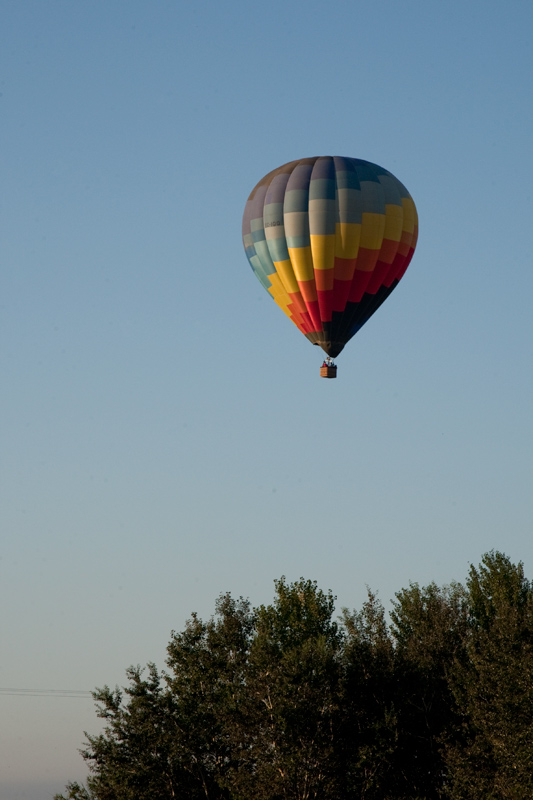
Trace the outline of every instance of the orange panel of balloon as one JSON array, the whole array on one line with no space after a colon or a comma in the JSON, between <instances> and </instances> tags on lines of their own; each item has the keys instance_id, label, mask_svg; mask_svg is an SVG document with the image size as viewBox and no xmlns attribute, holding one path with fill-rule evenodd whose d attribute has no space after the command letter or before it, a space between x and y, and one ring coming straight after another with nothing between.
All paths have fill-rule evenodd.
<instances>
[{"instance_id":1,"label":"orange panel of balloon","mask_svg":"<svg viewBox=\"0 0 533 800\"><path fill-rule=\"evenodd\" d=\"M373 314L398 284L411 260L417 240L418 220L414 202L402 183L384 168L361 159L325 156L302 159L290 162L269 173L256 184L248 199L243 216L243 241L247 257L256 276L278 305L310 342L320 346L328 355L321 368L322 377L336 377L336 368L332 361Z\"/></svg>"}]
</instances>

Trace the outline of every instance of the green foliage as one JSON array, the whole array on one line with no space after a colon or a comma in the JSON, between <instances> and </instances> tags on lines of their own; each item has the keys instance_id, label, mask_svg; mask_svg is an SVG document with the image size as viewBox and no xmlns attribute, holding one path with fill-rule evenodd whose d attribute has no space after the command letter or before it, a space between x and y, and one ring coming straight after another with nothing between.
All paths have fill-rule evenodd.
<instances>
[{"instance_id":1,"label":"green foliage","mask_svg":"<svg viewBox=\"0 0 533 800\"><path fill-rule=\"evenodd\" d=\"M81 753L88 762L92 773L88 780L89 795L99 800L164 800L169 797L196 798L194 783L190 778L188 754L182 744L175 698L170 690L163 684L156 668L152 663L148 668L148 677L143 679L143 671L138 667L128 669L129 686L125 691L127 702L123 703L123 694L118 688L113 691L106 687L93 693L97 704L98 716L107 721L104 732L97 736L87 735L87 748Z\"/></svg>"},{"instance_id":2,"label":"green foliage","mask_svg":"<svg viewBox=\"0 0 533 800\"><path fill-rule=\"evenodd\" d=\"M368 598L360 612L343 611L343 620L346 637L343 653L343 676L341 702L343 708L341 741L342 745L346 786L345 797L367 800L387 797L394 779L393 769L394 757L397 747L397 712L394 699L395 691L395 673L393 645L385 619L384 608L373 593L369 591Z\"/></svg>"},{"instance_id":3,"label":"green foliage","mask_svg":"<svg viewBox=\"0 0 533 800\"><path fill-rule=\"evenodd\" d=\"M76 782L70 782L66 787L66 794L62 795L57 794L54 796L54 800L94 800L94 796L87 789Z\"/></svg>"},{"instance_id":4,"label":"green foliage","mask_svg":"<svg viewBox=\"0 0 533 800\"><path fill-rule=\"evenodd\" d=\"M524 800L533 796L533 589L520 564L514 566L504 554L493 552L486 554L478 568L471 567L466 585L420 587L416 582L396 594L389 625L382 605L371 591L360 612L344 610L341 620L334 619L336 597L319 589L314 581L276 581L273 604L252 609L247 601L224 595L217 600L214 616L206 622L193 615L181 633L173 633L168 647L167 670L160 674L154 665L128 669L128 685L124 690L104 688L94 692L99 716L105 720L105 730L98 736L88 735L82 755L91 769L86 788L72 782L56 800L398 800Z\"/></svg>"},{"instance_id":5,"label":"green foliage","mask_svg":"<svg viewBox=\"0 0 533 800\"><path fill-rule=\"evenodd\" d=\"M467 627L467 610L464 590L458 583L440 589L434 583L422 588L412 583L409 588L397 593L392 614L392 632L396 645L395 650L396 700L398 711L397 733L398 739L394 770L404 787L405 797L418 796L429 799L441 797L446 773L442 745L457 724L455 702L449 683L449 678L455 663L464 659L464 638Z\"/></svg>"},{"instance_id":6,"label":"green foliage","mask_svg":"<svg viewBox=\"0 0 533 800\"><path fill-rule=\"evenodd\" d=\"M340 673L337 656L342 640L336 623L332 621L335 598L319 590L314 582L301 580L290 586L282 579L276 582L276 597L273 605L259 607L255 613L255 633L250 649L244 695L245 714L240 721L239 738L242 743L241 756L233 765L231 785L236 797L271 798L317 798L334 796L338 770L335 745L336 719L338 715L338 688Z\"/></svg>"},{"instance_id":7,"label":"green foliage","mask_svg":"<svg viewBox=\"0 0 533 800\"><path fill-rule=\"evenodd\" d=\"M463 719L456 742L449 745L447 754L452 786L450 796L459 800L486 800L504 798L523 800L533 797L533 592L531 583L525 579L522 564L513 565L505 555L494 551L485 555L479 568L471 567L467 585L469 594L470 628L466 641L468 658L465 663L457 664L451 683Z\"/></svg>"},{"instance_id":8,"label":"green foliage","mask_svg":"<svg viewBox=\"0 0 533 800\"><path fill-rule=\"evenodd\" d=\"M248 656L254 623L254 616L247 601L235 601L228 594L219 598L216 605L216 616L205 624L194 614L182 634L173 633L168 649L167 665L171 671L166 677L169 691L175 702L177 728L187 770L199 796L210 798L224 798L230 796L226 787L228 775L238 756L241 745L237 731L241 728Z\"/></svg>"}]
</instances>

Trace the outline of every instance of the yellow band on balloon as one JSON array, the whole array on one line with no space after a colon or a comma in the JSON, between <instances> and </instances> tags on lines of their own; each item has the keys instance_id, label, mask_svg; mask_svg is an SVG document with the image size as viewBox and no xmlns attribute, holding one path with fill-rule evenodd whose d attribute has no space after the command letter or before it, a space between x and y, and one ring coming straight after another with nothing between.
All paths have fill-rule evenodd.
<instances>
[{"instance_id":1,"label":"yellow band on balloon","mask_svg":"<svg viewBox=\"0 0 533 800\"><path fill-rule=\"evenodd\" d=\"M295 276L291 260L285 260L278 262L274 261L274 265L284 287L288 294L299 292L298 282Z\"/></svg>"},{"instance_id":2,"label":"yellow band on balloon","mask_svg":"<svg viewBox=\"0 0 533 800\"><path fill-rule=\"evenodd\" d=\"M338 258L351 259L356 258L359 249L361 232L361 223L336 223L336 231L335 254Z\"/></svg>"},{"instance_id":3,"label":"yellow band on balloon","mask_svg":"<svg viewBox=\"0 0 533 800\"><path fill-rule=\"evenodd\" d=\"M288 248L288 249L291 262L295 276L299 282L308 281L314 279L314 273L312 256L311 251L311 246L306 247Z\"/></svg>"},{"instance_id":4,"label":"yellow band on balloon","mask_svg":"<svg viewBox=\"0 0 533 800\"><path fill-rule=\"evenodd\" d=\"M380 250L384 235L386 215L377 213L368 212L362 214L362 225L360 247L373 250Z\"/></svg>"},{"instance_id":5,"label":"yellow band on balloon","mask_svg":"<svg viewBox=\"0 0 533 800\"><path fill-rule=\"evenodd\" d=\"M278 275L274 273L269 276L271 283L269 291L276 303L289 318L292 318L292 315L288 309L290 303L290 299Z\"/></svg>"},{"instance_id":6,"label":"yellow band on balloon","mask_svg":"<svg viewBox=\"0 0 533 800\"><path fill-rule=\"evenodd\" d=\"M402 206L391 204L386 204L386 214L384 234L383 238L392 241L399 242L403 231L404 213Z\"/></svg>"},{"instance_id":7,"label":"yellow band on balloon","mask_svg":"<svg viewBox=\"0 0 533 800\"><path fill-rule=\"evenodd\" d=\"M334 265L336 234L331 234L321 235L315 234L311 234L310 238L311 242L311 248L314 270L320 270L333 269Z\"/></svg>"},{"instance_id":8,"label":"yellow band on balloon","mask_svg":"<svg viewBox=\"0 0 533 800\"><path fill-rule=\"evenodd\" d=\"M410 197L408 198L403 198L402 203L404 215L403 227L403 231L413 233L415 226L417 222L417 214L415 206L413 201Z\"/></svg>"}]
</instances>

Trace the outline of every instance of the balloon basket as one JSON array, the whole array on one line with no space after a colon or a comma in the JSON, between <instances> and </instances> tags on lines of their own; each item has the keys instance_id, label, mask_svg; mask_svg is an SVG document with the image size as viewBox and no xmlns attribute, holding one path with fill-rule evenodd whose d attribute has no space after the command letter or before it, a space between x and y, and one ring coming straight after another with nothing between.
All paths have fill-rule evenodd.
<instances>
[{"instance_id":1,"label":"balloon basket","mask_svg":"<svg viewBox=\"0 0 533 800\"><path fill-rule=\"evenodd\" d=\"M320 369L320 376L324 378L337 378L337 366L322 366Z\"/></svg>"}]
</instances>

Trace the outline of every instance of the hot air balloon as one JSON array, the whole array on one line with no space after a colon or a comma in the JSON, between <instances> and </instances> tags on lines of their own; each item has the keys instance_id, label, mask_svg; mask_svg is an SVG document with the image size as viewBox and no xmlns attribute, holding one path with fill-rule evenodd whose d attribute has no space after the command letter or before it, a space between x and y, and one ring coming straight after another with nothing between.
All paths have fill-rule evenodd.
<instances>
[{"instance_id":1,"label":"hot air balloon","mask_svg":"<svg viewBox=\"0 0 533 800\"><path fill-rule=\"evenodd\" d=\"M320 346L328 356L320 370L322 377L336 377L336 367L332 361L373 314L398 284L411 260L417 240L418 222L415 205L406 188L387 170L373 163L354 158L325 156L306 158L290 162L272 171L259 181L248 198L243 217L243 241L247 257L256 276L278 305L310 342Z\"/></svg>"}]
</instances>

